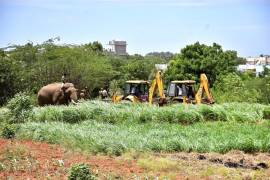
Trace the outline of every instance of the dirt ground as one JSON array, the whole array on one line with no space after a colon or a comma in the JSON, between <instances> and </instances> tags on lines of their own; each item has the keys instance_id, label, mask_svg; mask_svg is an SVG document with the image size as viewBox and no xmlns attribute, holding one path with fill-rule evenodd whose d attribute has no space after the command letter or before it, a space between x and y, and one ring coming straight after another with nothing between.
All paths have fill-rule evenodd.
<instances>
[{"instance_id":1,"label":"dirt ground","mask_svg":"<svg viewBox=\"0 0 270 180\"><path fill-rule=\"evenodd\" d=\"M114 157L99 155L92 155L79 152L70 151L57 145L52 145L41 142L10 140L0 139L0 179L67 179L69 169L73 164L84 163L88 164L98 179L143 179L147 178L152 179L160 178L158 179L270 179L270 153L245 154L240 151L232 151L226 154L210 153L175 153L171 154L157 153L146 153L130 152L118 157Z\"/></svg>"}]
</instances>

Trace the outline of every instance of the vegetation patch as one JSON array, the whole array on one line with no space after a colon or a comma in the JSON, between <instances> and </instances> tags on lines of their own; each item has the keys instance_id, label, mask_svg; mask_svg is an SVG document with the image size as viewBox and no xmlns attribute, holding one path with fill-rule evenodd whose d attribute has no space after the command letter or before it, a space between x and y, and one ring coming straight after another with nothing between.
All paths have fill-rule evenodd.
<instances>
[{"instance_id":1,"label":"vegetation patch","mask_svg":"<svg viewBox=\"0 0 270 180\"><path fill-rule=\"evenodd\" d=\"M32 116L32 112L33 106L31 101L31 97L29 96L25 93L18 93L8 102L7 107L10 111L11 116L9 120L9 123L19 123L23 122Z\"/></svg>"},{"instance_id":2,"label":"vegetation patch","mask_svg":"<svg viewBox=\"0 0 270 180\"><path fill-rule=\"evenodd\" d=\"M1 135L2 137L7 139L11 139L15 137L15 134L17 130L17 126L13 124L5 124L2 129L1 131Z\"/></svg>"},{"instance_id":3,"label":"vegetation patch","mask_svg":"<svg viewBox=\"0 0 270 180\"><path fill-rule=\"evenodd\" d=\"M159 158L149 157L147 158L139 159L137 163L138 163L139 166L148 171L155 171L157 172L164 171L162 172L166 171L166 172L179 170L179 165L176 161L172 161L168 159L164 158Z\"/></svg>"},{"instance_id":4,"label":"vegetation patch","mask_svg":"<svg viewBox=\"0 0 270 180\"><path fill-rule=\"evenodd\" d=\"M93 177L91 170L90 172L88 165L84 164L75 164L77 165L73 165L70 170L68 177L68 180L92 180L96 179L94 175Z\"/></svg>"},{"instance_id":5,"label":"vegetation patch","mask_svg":"<svg viewBox=\"0 0 270 180\"><path fill-rule=\"evenodd\" d=\"M266 108L263 110L263 118L266 119L270 120L270 107Z\"/></svg>"}]
</instances>

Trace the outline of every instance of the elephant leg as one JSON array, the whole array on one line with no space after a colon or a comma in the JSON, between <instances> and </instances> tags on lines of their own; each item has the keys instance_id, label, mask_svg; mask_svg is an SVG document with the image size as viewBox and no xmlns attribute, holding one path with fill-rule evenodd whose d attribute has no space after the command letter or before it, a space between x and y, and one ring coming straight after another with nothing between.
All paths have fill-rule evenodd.
<instances>
[{"instance_id":1,"label":"elephant leg","mask_svg":"<svg viewBox=\"0 0 270 180\"><path fill-rule=\"evenodd\" d=\"M61 101L62 93L63 92L58 91L60 92L55 92L54 97L53 95L53 100L54 104L58 105L62 104L59 102Z\"/></svg>"}]
</instances>

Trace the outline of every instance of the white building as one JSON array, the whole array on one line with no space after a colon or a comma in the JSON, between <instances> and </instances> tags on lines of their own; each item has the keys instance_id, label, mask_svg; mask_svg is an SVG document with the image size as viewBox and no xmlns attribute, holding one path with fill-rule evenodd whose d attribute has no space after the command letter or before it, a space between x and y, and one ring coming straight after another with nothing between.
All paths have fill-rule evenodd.
<instances>
[{"instance_id":1,"label":"white building","mask_svg":"<svg viewBox=\"0 0 270 180\"><path fill-rule=\"evenodd\" d=\"M247 57L246 60L246 64L255 65L270 65L270 56L261 56L259 57Z\"/></svg>"},{"instance_id":2,"label":"white building","mask_svg":"<svg viewBox=\"0 0 270 180\"><path fill-rule=\"evenodd\" d=\"M158 70L166 71L168 67L168 64L155 64L155 68Z\"/></svg>"},{"instance_id":3,"label":"white building","mask_svg":"<svg viewBox=\"0 0 270 180\"><path fill-rule=\"evenodd\" d=\"M263 72L265 67L269 69L270 69L270 56L261 56L259 57L250 57L246 58L246 64L240 65L237 67L238 71L243 72L250 70L248 71L254 71L255 74L256 72L256 76L257 76Z\"/></svg>"},{"instance_id":4,"label":"white building","mask_svg":"<svg viewBox=\"0 0 270 180\"><path fill-rule=\"evenodd\" d=\"M127 44L126 41L121 41L111 40L113 41L109 41L108 47L109 45L108 51L111 52L112 52L118 55L127 55L126 48L127 48Z\"/></svg>"}]
</instances>

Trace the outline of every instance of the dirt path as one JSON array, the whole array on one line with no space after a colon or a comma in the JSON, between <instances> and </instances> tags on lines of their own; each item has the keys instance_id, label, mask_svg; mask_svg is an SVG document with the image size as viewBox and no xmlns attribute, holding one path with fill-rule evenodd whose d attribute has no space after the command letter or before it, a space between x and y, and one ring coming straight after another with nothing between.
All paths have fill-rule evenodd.
<instances>
[{"instance_id":1,"label":"dirt path","mask_svg":"<svg viewBox=\"0 0 270 180\"><path fill-rule=\"evenodd\" d=\"M155 177L170 179L270 179L270 154L266 153L246 154L240 151L232 151L226 154L210 153L187 153L183 152L179 153L143 153L133 152L127 153L119 157L113 157L97 155L89 155L64 149L57 145L53 145L41 142L11 140L0 139L0 179L67 179L68 171L73 164L84 163L88 164L91 168L94 174L100 179L135 179L139 177L143 179L147 177L151 179Z\"/></svg>"}]
</instances>

